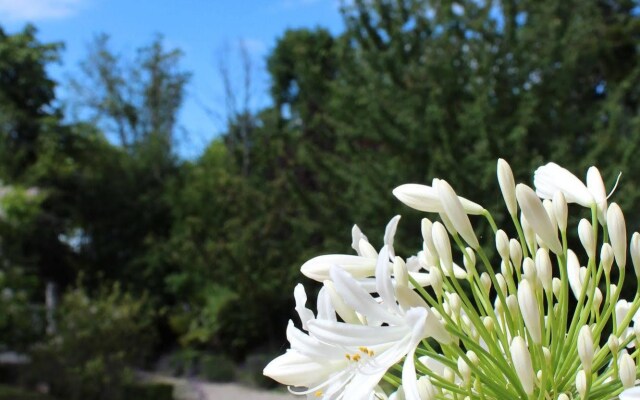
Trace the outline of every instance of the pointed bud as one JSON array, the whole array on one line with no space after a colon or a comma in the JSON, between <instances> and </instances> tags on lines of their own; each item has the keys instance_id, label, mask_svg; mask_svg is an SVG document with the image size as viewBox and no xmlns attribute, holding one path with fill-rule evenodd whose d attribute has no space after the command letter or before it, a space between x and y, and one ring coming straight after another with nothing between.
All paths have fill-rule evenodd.
<instances>
[{"instance_id":1,"label":"pointed bud","mask_svg":"<svg viewBox=\"0 0 640 400\"><path fill-rule=\"evenodd\" d=\"M536 268L534 262L530 257L526 257L523 262L523 274L526 279L530 280L531 283L536 282L537 278Z\"/></svg>"},{"instance_id":2,"label":"pointed bud","mask_svg":"<svg viewBox=\"0 0 640 400\"><path fill-rule=\"evenodd\" d=\"M609 243L604 243L601 248L600 255L600 260L601 264L606 276L609 276L614 259L614 255L612 247Z\"/></svg>"},{"instance_id":3,"label":"pointed bud","mask_svg":"<svg viewBox=\"0 0 640 400\"><path fill-rule=\"evenodd\" d=\"M427 248L431 254L437 254L433 241L432 234L432 223L428 218L423 218L421 222L421 231L424 243Z\"/></svg>"},{"instance_id":4,"label":"pointed bud","mask_svg":"<svg viewBox=\"0 0 640 400\"><path fill-rule=\"evenodd\" d=\"M554 207L552 201L548 199L544 199L542 203L545 210L546 211L550 221L552 223L554 230L558 230L558 226L557 221L555 217Z\"/></svg>"},{"instance_id":5,"label":"pointed bud","mask_svg":"<svg viewBox=\"0 0 640 400\"><path fill-rule=\"evenodd\" d=\"M520 284L517 291L519 308L524 321L534 343L539 344L541 343L542 333L540 322L540 314L536 295L528 279L524 279Z\"/></svg>"},{"instance_id":6,"label":"pointed bud","mask_svg":"<svg viewBox=\"0 0 640 400\"><path fill-rule=\"evenodd\" d=\"M525 392L528 395L533 395L535 375L533 368L530 354L526 344L523 338L519 336L513 338L510 347L510 351L514 367Z\"/></svg>"},{"instance_id":7,"label":"pointed bud","mask_svg":"<svg viewBox=\"0 0 640 400\"><path fill-rule=\"evenodd\" d=\"M520 221L525 239L526 244L531 252L535 252L536 240L536 234L535 232L527 220L524 213L521 213Z\"/></svg>"},{"instance_id":8,"label":"pointed bud","mask_svg":"<svg viewBox=\"0 0 640 400\"><path fill-rule=\"evenodd\" d=\"M601 304L602 304L603 299L603 295L600 289L599 288L595 288L593 300L593 308L597 310L599 309Z\"/></svg>"},{"instance_id":9,"label":"pointed bud","mask_svg":"<svg viewBox=\"0 0 640 400\"><path fill-rule=\"evenodd\" d=\"M607 344L612 354L617 354L619 350L620 345L619 340L614 334L610 334L610 335L607 341Z\"/></svg>"},{"instance_id":10,"label":"pointed bud","mask_svg":"<svg viewBox=\"0 0 640 400\"><path fill-rule=\"evenodd\" d=\"M586 375L584 370L580 370L577 374L575 383L576 387L581 399L584 399L585 397L586 392L587 388L587 384Z\"/></svg>"},{"instance_id":11,"label":"pointed bud","mask_svg":"<svg viewBox=\"0 0 640 400\"><path fill-rule=\"evenodd\" d=\"M636 277L640 278L640 234L636 231L632 236L630 246L630 251Z\"/></svg>"},{"instance_id":12,"label":"pointed bud","mask_svg":"<svg viewBox=\"0 0 640 400\"><path fill-rule=\"evenodd\" d=\"M516 295L511 295L507 296L506 301L508 310L514 319L516 319L519 314L519 306L518 301Z\"/></svg>"},{"instance_id":13,"label":"pointed bud","mask_svg":"<svg viewBox=\"0 0 640 400\"><path fill-rule=\"evenodd\" d=\"M573 293L576 299L578 299L581 293L582 289L582 281L580 278L580 264L578 259L574 252L570 248L567 253L567 271L569 283Z\"/></svg>"},{"instance_id":14,"label":"pointed bud","mask_svg":"<svg viewBox=\"0 0 640 400\"><path fill-rule=\"evenodd\" d=\"M492 284L492 282L490 276L485 272L483 272L480 277L480 281L482 285L487 293L490 291Z\"/></svg>"},{"instance_id":15,"label":"pointed bud","mask_svg":"<svg viewBox=\"0 0 640 400\"><path fill-rule=\"evenodd\" d=\"M626 227L623 213L619 206L615 203L612 203L609 207L607 213L607 227L616 262L619 269L623 269L626 264L626 250L627 242Z\"/></svg>"},{"instance_id":16,"label":"pointed bud","mask_svg":"<svg viewBox=\"0 0 640 400\"><path fill-rule=\"evenodd\" d=\"M548 292L552 289L552 278L553 280L551 261L547 250L542 248L536 252L536 258L535 263L538 277L545 291Z\"/></svg>"},{"instance_id":17,"label":"pointed bud","mask_svg":"<svg viewBox=\"0 0 640 400\"><path fill-rule=\"evenodd\" d=\"M551 354L550 349L546 347L542 347L544 360L546 365L550 365L551 363Z\"/></svg>"},{"instance_id":18,"label":"pointed bud","mask_svg":"<svg viewBox=\"0 0 640 400\"><path fill-rule=\"evenodd\" d=\"M544 242L550 250L557 254L562 254L563 249L556 232L542 204L533 190L529 187L523 184L516 185L516 196L520 205L521 209L527 220L535 232Z\"/></svg>"},{"instance_id":19,"label":"pointed bud","mask_svg":"<svg viewBox=\"0 0 640 400\"><path fill-rule=\"evenodd\" d=\"M466 383L470 382L471 376L471 370L468 365L464 360L462 357L458 357L457 363L458 371L464 382Z\"/></svg>"},{"instance_id":20,"label":"pointed bud","mask_svg":"<svg viewBox=\"0 0 640 400\"><path fill-rule=\"evenodd\" d=\"M449 237L445 228L440 222L434 222L432 228L432 235L435 247L444 271L446 275L453 276L453 264L451 248Z\"/></svg>"},{"instance_id":21,"label":"pointed bud","mask_svg":"<svg viewBox=\"0 0 640 400\"><path fill-rule=\"evenodd\" d=\"M420 399L427 400L432 400L437 398L438 392L436 388L433 385L430 380L427 376L423 376L418 379L417 384L418 388L418 392L420 396Z\"/></svg>"},{"instance_id":22,"label":"pointed bud","mask_svg":"<svg viewBox=\"0 0 640 400\"><path fill-rule=\"evenodd\" d=\"M494 322L492 321L494 320L487 316L482 319L483 324L489 333L493 333L495 326Z\"/></svg>"},{"instance_id":23,"label":"pointed bud","mask_svg":"<svg viewBox=\"0 0 640 400\"><path fill-rule=\"evenodd\" d=\"M508 295L507 294L507 286L506 281L503 275L499 273L495 276L498 287L497 289L499 288L504 296Z\"/></svg>"},{"instance_id":24,"label":"pointed bud","mask_svg":"<svg viewBox=\"0 0 640 400\"><path fill-rule=\"evenodd\" d=\"M522 248L518 240L512 238L509 242L510 255L512 263L516 268L521 264L523 255Z\"/></svg>"},{"instance_id":25,"label":"pointed bud","mask_svg":"<svg viewBox=\"0 0 640 400\"><path fill-rule=\"evenodd\" d=\"M627 353L623 353L619 359L619 377L622 384L624 388L629 388L634 386L636 378L636 366L631 356Z\"/></svg>"},{"instance_id":26,"label":"pointed bud","mask_svg":"<svg viewBox=\"0 0 640 400\"><path fill-rule=\"evenodd\" d=\"M444 180L439 180L434 183L434 187L436 187L440 201L445 212L455 229L460 235L472 248L476 249L479 247L479 243L467 214L459 198L449 183Z\"/></svg>"},{"instance_id":27,"label":"pointed bud","mask_svg":"<svg viewBox=\"0 0 640 400\"><path fill-rule=\"evenodd\" d=\"M501 268L500 266L501 273L502 275L507 276L511 275L511 265L509 261L507 261L503 260L502 262L501 260Z\"/></svg>"},{"instance_id":28,"label":"pointed bud","mask_svg":"<svg viewBox=\"0 0 640 400\"><path fill-rule=\"evenodd\" d=\"M596 167L592 166L587 170L587 187L593 196L597 206L597 217L600 223L604 225L607 212L607 196L603 180L599 171Z\"/></svg>"},{"instance_id":29,"label":"pointed bud","mask_svg":"<svg viewBox=\"0 0 640 400\"><path fill-rule=\"evenodd\" d=\"M584 218L580 220L578 227L578 232L580 240L589 258L595 258L595 243L592 226L590 222Z\"/></svg>"},{"instance_id":30,"label":"pointed bud","mask_svg":"<svg viewBox=\"0 0 640 400\"><path fill-rule=\"evenodd\" d=\"M441 297L443 293L443 276L438 267L435 267L430 270L430 276L431 286L438 297Z\"/></svg>"},{"instance_id":31,"label":"pointed bud","mask_svg":"<svg viewBox=\"0 0 640 400\"><path fill-rule=\"evenodd\" d=\"M558 397L558 399L556 400L570 400L570 399L567 394L563 393L561 393Z\"/></svg>"},{"instance_id":32,"label":"pointed bud","mask_svg":"<svg viewBox=\"0 0 640 400\"><path fill-rule=\"evenodd\" d=\"M475 266L476 264L476 259L475 252L469 247L465 248L466 254L467 255L463 257L463 264L468 274L475 274L476 272Z\"/></svg>"},{"instance_id":33,"label":"pointed bud","mask_svg":"<svg viewBox=\"0 0 640 400\"><path fill-rule=\"evenodd\" d=\"M474 351L470 350L466 352L467 357L472 365L476 366L479 364L479 360L478 357Z\"/></svg>"},{"instance_id":34,"label":"pointed bud","mask_svg":"<svg viewBox=\"0 0 640 400\"><path fill-rule=\"evenodd\" d=\"M495 237L496 247L498 253L503 260L508 260L510 255L509 240L508 236L506 234L503 230L498 230L496 233L496 239Z\"/></svg>"},{"instance_id":35,"label":"pointed bud","mask_svg":"<svg viewBox=\"0 0 640 400\"><path fill-rule=\"evenodd\" d=\"M568 209L567 202L563 193L558 191L554 194L553 199L553 203L554 213L558 228L562 232L566 232L567 224L568 213Z\"/></svg>"},{"instance_id":36,"label":"pointed bud","mask_svg":"<svg viewBox=\"0 0 640 400\"><path fill-rule=\"evenodd\" d=\"M591 371L592 363L594 355L594 350L593 339L590 327L587 325L583 325L579 332L578 339L578 354L582 363L584 370L590 373Z\"/></svg>"},{"instance_id":37,"label":"pointed bud","mask_svg":"<svg viewBox=\"0 0 640 400\"><path fill-rule=\"evenodd\" d=\"M562 285L562 281L558 278L554 277L552 280L552 290L555 297L559 299L561 291Z\"/></svg>"},{"instance_id":38,"label":"pointed bud","mask_svg":"<svg viewBox=\"0 0 640 400\"><path fill-rule=\"evenodd\" d=\"M401 257L395 256L393 263L393 268L394 276L397 285L401 285L407 287L409 286L408 273L406 265L404 261Z\"/></svg>"},{"instance_id":39,"label":"pointed bud","mask_svg":"<svg viewBox=\"0 0 640 400\"><path fill-rule=\"evenodd\" d=\"M510 215L516 215L517 211L517 204L515 192L515 183L512 171L508 163L503 159L499 159L497 166L497 174L499 185L503 195L504 200Z\"/></svg>"}]
</instances>

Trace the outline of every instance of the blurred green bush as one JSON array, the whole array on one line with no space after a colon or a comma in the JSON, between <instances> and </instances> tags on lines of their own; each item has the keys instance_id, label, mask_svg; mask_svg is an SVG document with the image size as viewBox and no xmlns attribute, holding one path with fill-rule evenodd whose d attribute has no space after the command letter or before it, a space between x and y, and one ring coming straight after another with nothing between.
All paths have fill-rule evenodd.
<instances>
[{"instance_id":1,"label":"blurred green bush","mask_svg":"<svg viewBox=\"0 0 640 400\"><path fill-rule=\"evenodd\" d=\"M63 297L57 317L57 331L45 341L36 346L33 351L33 368L31 380L48 382L53 394L67 400L93 399L98 400L122 400L133 381L132 366L139 365L149 353L154 342L153 328L154 312L149 309L146 297L135 298L122 290L118 283L110 287L103 287L92 298L82 286L68 291Z\"/></svg>"}]
</instances>

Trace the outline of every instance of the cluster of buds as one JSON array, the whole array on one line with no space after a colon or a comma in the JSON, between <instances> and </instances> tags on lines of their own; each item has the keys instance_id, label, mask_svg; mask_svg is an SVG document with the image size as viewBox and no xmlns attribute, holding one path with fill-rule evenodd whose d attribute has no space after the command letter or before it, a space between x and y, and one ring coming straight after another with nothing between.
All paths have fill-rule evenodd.
<instances>
[{"instance_id":1,"label":"cluster of buds","mask_svg":"<svg viewBox=\"0 0 640 400\"><path fill-rule=\"evenodd\" d=\"M266 366L264 374L288 386L293 393L326 400L393 399L399 400L468 399L640 399L639 388L635 388L640 344L640 279L632 301L621 299L629 253L636 277L640 276L640 234L634 232L628 245L625 220L619 205L609 202L601 175L594 166L588 169L586 183L553 162L535 170L534 189L524 184L516 185L508 163L498 160L497 179L513 225L504 230L498 228L489 212L482 206L457 195L446 181L434 178L432 186L407 184L392 191L399 200L415 209L438 216L421 220L423 250L405 260L394 253L394 237L400 217L393 218L387 226L381 251L376 250L356 225L352 230L354 255L325 255L311 259L301 267L302 274L323 284L318 296L317 315L307 308L304 288L298 284L294 293L302 330L290 323L286 334L292 348ZM568 219L569 202L586 208L589 219L581 219L576 229L582 248L568 248ZM469 216L487 219L495 235L495 256L480 245Z\"/></svg>"}]
</instances>

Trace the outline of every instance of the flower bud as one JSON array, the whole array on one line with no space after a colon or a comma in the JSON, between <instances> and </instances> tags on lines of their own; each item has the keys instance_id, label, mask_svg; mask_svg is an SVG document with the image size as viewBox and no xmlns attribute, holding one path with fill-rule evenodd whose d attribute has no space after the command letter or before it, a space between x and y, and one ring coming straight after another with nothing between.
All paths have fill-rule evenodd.
<instances>
[{"instance_id":1,"label":"flower bud","mask_svg":"<svg viewBox=\"0 0 640 400\"><path fill-rule=\"evenodd\" d=\"M619 400L636 400L640 399L640 387L633 387L623 391L619 396Z\"/></svg>"},{"instance_id":2,"label":"flower bud","mask_svg":"<svg viewBox=\"0 0 640 400\"><path fill-rule=\"evenodd\" d=\"M552 280L552 290L555 297L559 299L561 292L562 285L562 281L558 278L554 277Z\"/></svg>"},{"instance_id":3,"label":"flower bud","mask_svg":"<svg viewBox=\"0 0 640 400\"><path fill-rule=\"evenodd\" d=\"M512 270L510 262L507 260L502 260L500 264L500 270L502 275L504 276L508 276L512 274Z\"/></svg>"},{"instance_id":4,"label":"flower bud","mask_svg":"<svg viewBox=\"0 0 640 400\"><path fill-rule=\"evenodd\" d=\"M578 227L578 232L580 240L589 258L595 258L595 244L592 227L591 223L584 218L580 220Z\"/></svg>"},{"instance_id":5,"label":"flower bud","mask_svg":"<svg viewBox=\"0 0 640 400\"><path fill-rule=\"evenodd\" d=\"M499 288L505 297L507 294L507 284L505 279L503 275L499 273L495 276L498 287L497 289Z\"/></svg>"},{"instance_id":6,"label":"flower bud","mask_svg":"<svg viewBox=\"0 0 640 400\"><path fill-rule=\"evenodd\" d=\"M513 338L510 347L510 351L514 367L525 392L528 395L533 395L535 375L533 368L530 354L526 344L523 338L519 336Z\"/></svg>"},{"instance_id":7,"label":"flower bud","mask_svg":"<svg viewBox=\"0 0 640 400\"><path fill-rule=\"evenodd\" d=\"M434 186L437 190L440 201L444 211L455 229L460 235L472 248L476 249L479 247L479 243L467 214L465 211L461 201L449 183L444 180L434 181Z\"/></svg>"},{"instance_id":8,"label":"flower bud","mask_svg":"<svg viewBox=\"0 0 640 400\"><path fill-rule=\"evenodd\" d=\"M487 272L483 272L480 277L480 282L487 293L490 291L492 284L492 282L490 277Z\"/></svg>"},{"instance_id":9,"label":"flower bud","mask_svg":"<svg viewBox=\"0 0 640 400\"><path fill-rule=\"evenodd\" d=\"M453 264L451 248L449 237L445 228L440 222L434 222L432 228L432 235L435 247L444 271L446 275L453 276Z\"/></svg>"},{"instance_id":10,"label":"flower bud","mask_svg":"<svg viewBox=\"0 0 640 400\"><path fill-rule=\"evenodd\" d=\"M453 370L451 368L447 367L445 367L443 375L443 377L446 381L450 382L454 382L455 378L455 374Z\"/></svg>"},{"instance_id":11,"label":"flower bud","mask_svg":"<svg viewBox=\"0 0 640 400\"><path fill-rule=\"evenodd\" d=\"M458 357L457 364L459 374L462 378L465 383L469 383L471 376L471 371L468 365L464 360L462 357Z\"/></svg>"},{"instance_id":12,"label":"flower bud","mask_svg":"<svg viewBox=\"0 0 640 400\"><path fill-rule=\"evenodd\" d=\"M511 260L513 265L517 268L521 264L523 255L522 248L518 240L512 238L509 242L510 254Z\"/></svg>"},{"instance_id":13,"label":"flower bud","mask_svg":"<svg viewBox=\"0 0 640 400\"><path fill-rule=\"evenodd\" d=\"M623 353L619 359L619 377L622 384L624 388L629 388L634 386L636 378L636 366L631 356L627 353ZM608 209L611 210L611 208Z\"/></svg>"},{"instance_id":14,"label":"flower bud","mask_svg":"<svg viewBox=\"0 0 640 400\"><path fill-rule=\"evenodd\" d=\"M567 202L563 193L557 190L553 196L553 201L554 213L555 217L558 227L561 232L565 232L567 227L568 209Z\"/></svg>"},{"instance_id":15,"label":"flower bud","mask_svg":"<svg viewBox=\"0 0 640 400\"><path fill-rule=\"evenodd\" d=\"M602 304L603 299L603 295L600 289L596 287L594 292L593 301L593 308L597 310L598 309L599 309L601 304Z\"/></svg>"},{"instance_id":16,"label":"flower bud","mask_svg":"<svg viewBox=\"0 0 640 400\"><path fill-rule=\"evenodd\" d=\"M526 257L523 262L523 274L526 279L530 280L530 282L536 282L537 278L536 268L534 262L530 257Z\"/></svg>"},{"instance_id":17,"label":"flower bud","mask_svg":"<svg viewBox=\"0 0 640 400\"><path fill-rule=\"evenodd\" d=\"M472 365L477 366L479 363L479 359L475 352L471 350L470 350L466 352L467 357Z\"/></svg>"},{"instance_id":18,"label":"flower bud","mask_svg":"<svg viewBox=\"0 0 640 400\"><path fill-rule=\"evenodd\" d=\"M537 272L537 276L546 292L552 291L552 278L553 280L551 261L547 250L542 248L536 252L536 256L535 263Z\"/></svg>"},{"instance_id":19,"label":"flower bud","mask_svg":"<svg viewBox=\"0 0 640 400\"><path fill-rule=\"evenodd\" d=\"M584 370L580 370L577 374L575 383L576 387L581 399L584 399L585 397L586 392L587 388L587 384L586 375Z\"/></svg>"},{"instance_id":20,"label":"flower bud","mask_svg":"<svg viewBox=\"0 0 640 400\"><path fill-rule=\"evenodd\" d=\"M578 259L574 252L570 248L567 253L567 271L569 283L573 293L576 299L578 299L581 293L582 289L582 282L580 278L580 264Z\"/></svg>"},{"instance_id":21,"label":"flower bud","mask_svg":"<svg viewBox=\"0 0 640 400\"><path fill-rule=\"evenodd\" d=\"M476 258L475 253L473 249L469 247L465 248L466 254L463 259L463 266L464 264L466 270L469 275L474 274L475 274L476 270L475 268L476 262Z\"/></svg>"},{"instance_id":22,"label":"flower bud","mask_svg":"<svg viewBox=\"0 0 640 400\"><path fill-rule=\"evenodd\" d=\"M536 241L536 234L526 218L524 213L521 213L520 221L525 239L526 243L528 247L531 252L535 251Z\"/></svg>"},{"instance_id":23,"label":"flower bud","mask_svg":"<svg viewBox=\"0 0 640 400\"><path fill-rule=\"evenodd\" d=\"M461 306L461 300L460 296L456 293L450 293L448 297L448 302L450 306L452 311L456 314L459 314Z\"/></svg>"},{"instance_id":24,"label":"flower bud","mask_svg":"<svg viewBox=\"0 0 640 400\"><path fill-rule=\"evenodd\" d=\"M523 184L516 185L516 196L521 209L527 220L535 232L544 242L549 249L557 254L562 254L563 250L556 231L547 214L546 211L535 192L529 187Z\"/></svg>"},{"instance_id":25,"label":"flower bud","mask_svg":"<svg viewBox=\"0 0 640 400\"><path fill-rule=\"evenodd\" d=\"M429 277L430 275L431 286L438 297L441 297L443 293L443 277L441 272L439 268L435 267L430 270Z\"/></svg>"},{"instance_id":26,"label":"flower bud","mask_svg":"<svg viewBox=\"0 0 640 400\"><path fill-rule=\"evenodd\" d=\"M495 325L492 318L491 318L487 316L482 319L483 324L489 333L493 333L494 329L495 329Z\"/></svg>"},{"instance_id":27,"label":"flower bud","mask_svg":"<svg viewBox=\"0 0 640 400\"><path fill-rule=\"evenodd\" d=\"M550 365L551 363L551 354L550 349L546 347L542 347L544 360L546 365Z\"/></svg>"},{"instance_id":28,"label":"flower bud","mask_svg":"<svg viewBox=\"0 0 640 400\"><path fill-rule=\"evenodd\" d=\"M619 350L620 345L619 340L614 334L610 334L610 335L607 341L607 344L612 354L617 354Z\"/></svg>"},{"instance_id":29,"label":"flower bud","mask_svg":"<svg viewBox=\"0 0 640 400\"><path fill-rule=\"evenodd\" d=\"M599 171L596 167L592 166L587 170L587 186L592 195L593 196L597 206L597 217L600 223L604 225L607 212L607 196L603 180Z\"/></svg>"},{"instance_id":30,"label":"flower bud","mask_svg":"<svg viewBox=\"0 0 640 400\"><path fill-rule=\"evenodd\" d=\"M502 260L508 260L510 255L509 243L509 239L506 233L502 230L498 230L495 235L496 235L495 240L497 250Z\"/></svg>"},{"instance_id":31,"label":"flower bud","mask_svg":"<svg viewBox=\"0 0 640 400\"><path fill-rule=\"evenodd\" d=\"M570 399L567 394L563 393L562 393L558 396L557 400L570 400Z\"/></svg>"},{"instance_id":32,"label":"flower bud","mask_svg":"<svg viewBox=\"0 0 640 400\"><path fill-rule=\"evenodd\" d=\"M408 273L406 265L404 261L401 257L396 256L393 263L393 270L395 279L397 285L401 285L407 287L409 286Z\"/></svg>"},{"instance_id":33,"label":"flower bud","mask_svg":"<svg viewBox=\"0 0 640 400\"><path fill-rule=\"evenodd\" d=\"M587 325L583 325L580 330L578 337L578 354L583 366L584 370L590 373L593 359L594 355L594 348L592 335L590 327Z\"/></svg>"},{"instance_id":34,"label":"flower bud","mask_svg":"<svg viewBox=\"0 0 640 400\"><path fill-rule=\"evenodd\" d=\"M503 159L499 159L497 166L497 175L500 188L508 211L511 216L516 215L517 209L517 204L515 190L515 183L512 171L508 163Z\"/></svg>"},{"instance_id":35,"label":"flower bud","mask_svg":"<svg viewBox=\"0 0 640 400\"><path fill-rule=\"evenodd\" d=\"M609 243L604 243L601 248L600 255L600 262L604 271L606 276L609 276L613 262L614 258L613 249Z\"/></svg>"},{"instance_id":36,"label":"flower bud","mask_svg":"<svg viewBox=\"0 0 640 400\"><path fill-rule=\"evenodd\" d=\"M621 208L615 203L611 203L607 212L607 227L616 262L619 269L623 269L626 264L626 252L627 240L625 220Z\"/></svg>"},{"instance_id":37,"label":"flower bud","mask_svg":"<svg viewBox=\"0 0 640 400\"><path fill-rule=\"evenodd\" d=\"M520 284L517 291L519 308L524 321L534 343L540 344L542 339L542 332L540 322L540 313L535 292L528 279L523 279ZM507 299L508 305L509 303L509 299Z\"/></svg>"},{"instance_id":38,"label":"flower bud","mask_svg":"<svg viewBox=\"0 0 640 400\"><path fill-rule=\"evenodd\" d=\"M506 299L507 307L509 311L513 318L517 318L519 311L519 306L518 301L516 296L512 294L513 295L509 295Z\"/></svg>"},{"instance_id":39,"label":"flower bud","mask_svg":"<svg viewBox=\"0 0 640 400\"><path fill-rule=\"evenodd\" d=\"M431 254L438 254L433 243L432 230L432 222L426 218L421 219L421 230L424 243L427 248Z\"/></svg>"},{"instance_id":40,"label":"flower bud","mask_svg":"<svg viewBox=\"0 0 640 400\"><path fill-rule=\"evenodd\" d=\"M640 279L640 235L637 231L632 236L630 246L630 251L636 277Z\"/></svg>"},{"instance_id":41,"label":"flower bud","mask_svg":"<svg viewBox=\"0 0 640 400\"><path fill-rule=\"evenodd\" d=\"M552 201L548 199L544 199L542 203L544 208L547 213L548 217L554 228L554 230L557 230L558 226L557 225L557 221L555 217L554 209Z\"/></svg>"},{"instance_id":42,"label":"flower bud","mask_svg":"<svg viewBox=\"0 0 640 400\"><path fill-rule=\"evenodd\" d=\"M435 399L438 394L438 392L427 376L421 376L417 382L418 392L420 396L420 399L427 400L431 400Z\"/></svg>"}]
</instances>

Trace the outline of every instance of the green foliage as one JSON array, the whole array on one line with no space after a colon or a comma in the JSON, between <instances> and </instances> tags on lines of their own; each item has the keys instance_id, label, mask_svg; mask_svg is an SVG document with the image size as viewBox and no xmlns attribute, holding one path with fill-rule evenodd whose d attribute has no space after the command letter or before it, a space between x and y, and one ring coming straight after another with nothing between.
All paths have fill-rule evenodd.
<instances>
[{"instance_id":1,"label":"green foliage","mask_svg":"<svg viewBox=\"0 0 640 400\"><path fill-rule=\"evenodd\" d=\"M54 398L48 395L38 393L24 390L19 388L10 386L0 385L0 400L55 400Z\"/></svg>"},{"instance_id":2,"label":"green foliage","mask_svg":"<svg viewBox=\"0 0 640 400\"><path fill-rule=\"evenodd\" d=\"M153 330L153 314L149 308L145 297L137 298L125 292L117 284L111 287L102 289L92 298L82 286L71 290L64 295L59 311L56 332L43 343L36 347L33 353L34 379L47 381L51 385L52 393L66 399L120 399L133 378L130 366L139 365L149 353L155 338Z\"/></svg>"}]
</instances>

